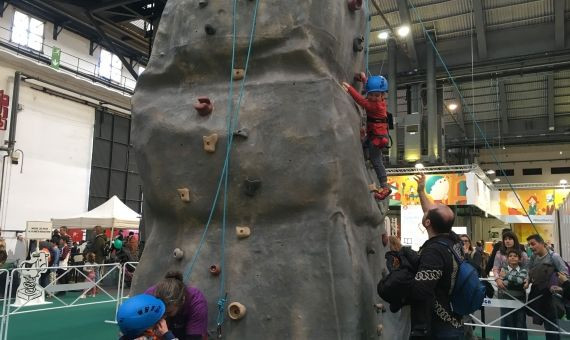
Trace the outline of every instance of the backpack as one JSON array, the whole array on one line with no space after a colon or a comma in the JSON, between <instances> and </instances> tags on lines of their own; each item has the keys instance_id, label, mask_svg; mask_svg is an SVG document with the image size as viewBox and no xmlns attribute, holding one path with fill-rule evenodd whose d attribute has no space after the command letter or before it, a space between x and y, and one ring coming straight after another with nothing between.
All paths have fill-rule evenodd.
<instances>
[{"instance_id":1,"label":"backpack","mask_svg":"<svg viewBox=\"0 0 570 340\"><path fill-rule=\"evenodd\" d=\"M442 241L437 241L446 247L452 254L459 266L457 275L451 297L450 303L452 311L460 316L468 315L481 308L485 295L485 286L480 282L478 273L474 266L467 261L462 260L448 244Z\"/></svg>"}]
</instances>

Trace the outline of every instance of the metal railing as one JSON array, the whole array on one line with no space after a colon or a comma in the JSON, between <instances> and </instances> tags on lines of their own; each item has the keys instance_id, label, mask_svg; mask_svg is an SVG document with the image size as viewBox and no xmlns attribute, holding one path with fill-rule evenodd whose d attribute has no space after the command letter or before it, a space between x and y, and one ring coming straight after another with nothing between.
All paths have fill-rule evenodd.
<instances>
[{"instance_id":1,"label":"metal railing","mask_svg":"<svg viewBox=\"0 0 570 340\"><path fill-rule=\"evenodd\" d=\"M108 78L98 75L99 65L90 61L66 52L62 48L58 71L71 74L76 77L80 77L87 81L100 83L103 86L127 96L132 96L136 81L133 79L125 76L121 74L121 81L117 82ZM0 46L13 51L17 56L21 55L43 64L51 65L51 55L44 52L44 50L49 50L50 54L54 46L42 42L42 48L38 51L27 46L14 43L11 39L12 29L0 26Z\"/></svg>"},{"instance_id":2,"label":"metal railing","mask_svg":"<svg viewBox=\"0 0 570 340\"><path fill-rule=\"evenodd\" d=\"M6 272L6 282L4 290L4 298L2 302L2 312L0 326L0 339L8 339L8 335L11 316L15 315L59 309L101 304L106 303L116 303L115 313L113 323L116 323L116 313L124 295L125 277L126 265L136 269L137 262L129 262L122 265L120 263L89 265L76 265L64 267L20 268L15 268L10 271L4 269L0 270L0 275ZM23 308L27 306L30 301L26 301L19 305L13 305L12 300L16 298L12 296L14 282L17 274L19 279L22 279L21 271L38 271L34 277L39 277L41 272L49 272L49 270L59 270L59 274L48 284L44 287L37 285L34 287L41 291L42 296L47 293L55 300L41 305L29 305L37 308L25 310ZM105 298L96 301L79 303L84 295L93 288L105 294ZM80 295L69 303L59 298L55 293L67 291L81 291ZM104 286L102 283L116 273L117 274L116 293L112 294L109 290L114 284ZM56 282L64 277L69 277L75 274L84 281L79 283L76 277L75 283L67 283L61 284ZM96 271L99 275L92 279L85 274L83 269L87 267ZM59 305L49 306L54 302L59 302Z\"/></svg>"},{"instance_id":3,"label":"metal railing","mask_svg":"<svg viewBox=\"0 0 570 340\"><path fill-rule=\"evenodd\" d=\"M464 325L476 327L507 330L539 333L543 333L565 335L570 335L570 333L551 320L544 316L528 305L544 297L540 295L532 299L525 302L507 292L505 289L500 291L512 299L490 298L485 298L482 308L482 315L481 320L472 314L468 315L476 322L472 323L466 322ZM544 324L548 323L559 330L557 331L542 329L523 328L506 326L494 325L498 322L524 308L527 309L543 320ZM490 322L486 322L484 316L484 308L497 308L512 309L512 310L499 316ZM481 278L480 281L486 281L491 283L496 294L499 290L493 278ZM525 319L527 316L525 310ZM526 299L526 292L525 294L525 301Z\"/></svg>"}]
</instances>

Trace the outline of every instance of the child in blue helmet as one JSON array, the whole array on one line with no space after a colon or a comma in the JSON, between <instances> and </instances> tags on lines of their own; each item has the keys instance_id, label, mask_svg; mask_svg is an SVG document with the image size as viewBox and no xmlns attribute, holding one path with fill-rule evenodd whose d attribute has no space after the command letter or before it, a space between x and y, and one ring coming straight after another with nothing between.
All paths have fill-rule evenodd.
<instances>
[{"instance_id":1,"label":"child in blue helmet","mask_svg":"<svg viewBox=\"0 0 570 340\"><path fill-rule=\"evenodd\" d=\"M166 307L163 301L151 295L145 294L139 294L128 299L120 305L117 314L117 322L122 334L120 340L148 340L152 339L177 340L171 331L169 330L164 316L166 312Z\"/></svg>"},{"instance_id":2,"label":"child in blue helmet","mask_svg":"<svg viewBox=\"0 0 570 340\"><path fill-rule=\"evenodd\" d=\"M350 84L343 82L342 87L352 96L356 103L365 109L367 118L365 146L369 148L369 157L380 183L381 189L373 191L375 198L382 201L392 193L387 183L387 177L382 158L382 150L388 146L389 142L388 121L385 97L388 90L388 84L385 78L381 76L371 76L367 81L364 74L361 72L361 79L365 84L366 94L366 98L362 97Z\"/></svg>"}]
</instances>

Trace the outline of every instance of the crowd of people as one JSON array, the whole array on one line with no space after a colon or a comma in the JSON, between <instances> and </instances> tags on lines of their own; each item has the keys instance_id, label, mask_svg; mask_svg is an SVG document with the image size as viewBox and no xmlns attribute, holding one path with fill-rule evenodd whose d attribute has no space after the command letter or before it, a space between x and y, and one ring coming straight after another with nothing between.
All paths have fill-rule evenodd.
<instances>
[{"instance_id":1,"label":"crowd of people","mask_svg":"<svg viewBox=\"0 0 570 340\"><path fill-rule=\"evenodd\" d=\"M86 281L97 282L102 276L105 269L102 265L108 263L124 263L138 261L138 240L132 231L125 235L121 232L112 240L108 240L104 229L100 226L95 226L91 239L74 242L68 232L68 228L64 226L54 230L51 239L40 241L29 241L28 250L21 260L30 259L31 254L37 251L47 253L49 271L40 275L40 285L45 288L49 285L65 284L73 282L82 282ZM135 268L134 266L126 266L125 279L126 284L129 285ZM97 284L91 289L80 297L82 298L97 296ZM64 290L54 294L50 293L46 294L48 298L54 295L66 295ZM70 266L82 266L76 270L70 268ZM2 247L0 243L0 261L2 257ZM20 240L20 234L17 239Z\"/></svg>"},{"instance_id":2,"label":"crowd of people","mask_svg":"<svg viewBox=\"0 0 570 340\"><path fill-rule=\"evenodd\" d=\"M463 324L472 321L469 316L455 313L453 306L453 292L461 263L466 262L472 266L486 286L486 296L500 299L521 301L519 305L530 304L517 308L500 308L501 324L500 339L527 339L527 316L531 317L534 324L543 325L545 330L554 333L545 333L546 339L560 339L559 319L567 312L565 308L570 297L570 284L568 280L568 264L544 240L538 233L526 237L528 250L520 243L516 234L510 229L503 229L501 241L494 243L491 254L485 252L483 241L473 244L469 235L456 235L451 229L454 219L453 211L447 206L430 202L424 191L425 179L424 175L416 177L421 204L424 211L422 222L428 233L429 238L417 253L410 248L402 247L397 237L389 236L386 242L389 248L386 257L388 271L378 285L378 292L383 299L390 304L390 311L396 313L404 306L411 306L411 329L409 335L411 339L474 339L472 327Z\"/></svg>"},{"instance_id":3,"label":"crowd of people","mask_svg":"<svg viewBox=\"0 0 570 340\"><path fill-rule=\"evenodd\" d=\"M487 282L486 296L500 299L515 300L529 304L520 308L501 308L500 340L513 339L527 339L526 325L527 315L531 316L534 323L543 325L545 330L555 332L545 334L546 339L560 339L558 321L565 312L564 301L570 300L570 282L568 278L568 264L548 246L541 236L536 234L527 237L529 255L515 233L508 229L503 230L501 241L494 244L491 254L486 253L482 241L473 244L469 235L457 235L452 231L455 215L451 208L445 205L431 202L425 192L425 175L416 176L421 205L424 212L422 223L430 237L417 252L408 247L402 247L398 237L383 235L382 241L388 249L386 253L387 272L378 285L378 293L390 306L390 313L396 313L403 308L411 308L410 332L403 338L418 339L474 339L472 327L464 324L471 320L469 316L456 313L454 307L457 302L456 287L464 262L470 264L482 282ZM147 289L144 294L137 295L127 300L119 307L117 318L123 340L138 339L207 339L207 301L198 289L184 285L181 272L169 272L159 283Z\"/></svg>"}]
</instances>

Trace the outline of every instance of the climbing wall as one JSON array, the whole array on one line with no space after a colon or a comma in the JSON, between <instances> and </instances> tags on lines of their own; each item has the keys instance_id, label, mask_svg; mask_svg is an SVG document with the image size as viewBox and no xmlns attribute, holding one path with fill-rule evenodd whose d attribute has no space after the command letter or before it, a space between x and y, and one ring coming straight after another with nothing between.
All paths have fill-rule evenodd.
<instances>
[{"instance_id":1,"label":"climbing wall","mask_svg":"<svg viewBox=\"0 0 570 340\"><path fill-rule=\"evenodd\" d=\"M203 290L209 302L209 326L212 336L216 336L220 282L223 277L227 294L221 337L230 339L378 339L377 326L381 321L374 304L378 302L376 288L384 263L381 239L384 206L378 206L369 191L374 175L365 165L361 148L359 130L361 118L351 99L337 82L350 81L364 68L364 52L360 50L366 25L364 9L357 9L359 1L352 1L353 11L346 0L261 0L255 17L256 1L238 0L236 18L237 31L233 97L235 110L239 105L239 120L228 134L227 125L230 75L232 71L232 1L169 0L159 25L149 65L138 81L133 102L133 131L138 167L144 183L144 215L148 239L132 287L136 293L157 282L167 270L180 270L189 274L189 266L199 247L217 190L226 155L227 140L233 135L229 166L225 245L222 253L222 192L190 276L190 284ZM227 306L236 301L246 308L246 315L236 321L228 317ZM256 24L249 64L245 73L249 38L254 18ZM225 272L220 276L216 267L221 265L221 253L225 255ZM242 100L238 106L241 79L246 74Z\"/></svg>"}]
</instances>

